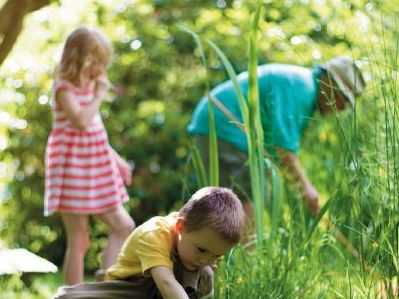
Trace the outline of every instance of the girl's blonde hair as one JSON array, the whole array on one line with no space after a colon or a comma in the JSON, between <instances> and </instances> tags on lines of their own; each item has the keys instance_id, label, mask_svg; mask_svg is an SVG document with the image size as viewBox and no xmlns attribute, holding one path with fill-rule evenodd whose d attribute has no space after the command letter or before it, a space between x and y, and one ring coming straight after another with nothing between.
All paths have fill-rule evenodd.
<instances>
[{"instance_id":1,"label":"girl's blonde hair","mask_svg":"<svg viewBox=\"0 0 399 299\"><path fill-rule=\"evenodd\" d=\"M80 27L71 33L68 37L65 43L60 63L57 70L57 77L60 79L65 79L72 82L80 82L80 76L82 72L97 60L100 63L107 65L111 59L112 49L111 45L109 42L101 33L94 29L86 27Z\"/></svg>"}]
</instances>

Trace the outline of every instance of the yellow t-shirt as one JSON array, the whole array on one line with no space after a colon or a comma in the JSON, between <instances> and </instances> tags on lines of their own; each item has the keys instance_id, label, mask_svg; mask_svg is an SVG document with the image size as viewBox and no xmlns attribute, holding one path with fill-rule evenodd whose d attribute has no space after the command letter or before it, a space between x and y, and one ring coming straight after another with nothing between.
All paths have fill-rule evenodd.
<instances>
[{"instance_id":1,"label":"yellow t-shirt","mask_svg":"<svg viewBox=\"0 0 399 299\"><path fill-rule=\"evenodd\" d=\"M132 276L149 276L148 270L156 266L166 266L173 272L172 254L175 236L174 229L178 216L178 212L174 212L164 217L158 216L152 218L138 227L133 231L125 242L119 255L116 264L110 267L107 271L107 280L122 279Z\"/></svg>"}]
</instances>

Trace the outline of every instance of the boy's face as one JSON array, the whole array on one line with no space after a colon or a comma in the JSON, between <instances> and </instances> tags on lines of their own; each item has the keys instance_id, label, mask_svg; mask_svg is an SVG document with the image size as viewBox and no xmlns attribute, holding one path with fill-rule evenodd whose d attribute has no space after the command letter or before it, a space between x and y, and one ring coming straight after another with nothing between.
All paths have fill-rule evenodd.
<instances>
[{"instance_id":1,"label":"boy's face","mask_svg":"<svg viewBox=\"0 0 399 299\"><path fill-rule=\"evenodd\" d=\"M205 266L214 264L216 260L228 252L234 245L224 240L217 232L210 228L204 228L194 231L186 232L184 226L184 220L180 219L176 225L177 239L177 250L179 258L186 269L191 270L195 270Z\"/></svg>"}]
</instances>

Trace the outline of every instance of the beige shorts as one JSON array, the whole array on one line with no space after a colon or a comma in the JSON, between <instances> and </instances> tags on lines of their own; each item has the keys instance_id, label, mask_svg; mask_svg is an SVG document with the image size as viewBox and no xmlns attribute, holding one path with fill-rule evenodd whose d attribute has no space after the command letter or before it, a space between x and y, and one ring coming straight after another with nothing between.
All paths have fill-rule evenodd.
<instances>
[{"instance_id":1,"label":"beige shorts","mask_svg":"<svg viewBox=\"0 0 399 299\"><path fill-rule=\"evenodd\" d=\"M248 155L234 147L233 145L219 139L218 141L220 185L232 189L243 202L251 200L251 189L250 172L248 162ZM209 166L209 142L207 136L197 135L194 139L195 144L199 149L206 168Z\"/></svg>"},{"instance_id":2,"label":"beige shorts","mask_svg":"<svg viewBox=\"0 0 399 299\"><path fill-rule=\"evenodd\" d=\"M61 287L53 299L162 299L153 279L141 276L128 277L124 280L112 280L101 282L93 282L83 283L72 286ZM174 263L174 273L177 280L183 287L190 299L199 298L211 298L213 293L214 276L213 271L209 266L197 271L190 271L184 268L181 263L178 261Z\"/></svg>"}]
</instances>

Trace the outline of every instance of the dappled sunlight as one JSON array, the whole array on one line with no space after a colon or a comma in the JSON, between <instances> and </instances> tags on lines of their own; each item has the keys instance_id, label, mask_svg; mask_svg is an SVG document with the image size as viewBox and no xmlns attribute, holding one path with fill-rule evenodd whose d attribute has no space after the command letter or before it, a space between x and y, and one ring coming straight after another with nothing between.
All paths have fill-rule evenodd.
<instances>
[{"instance_id":1,"label":"dappled sunlight","mask_svg":"<svg viewBox=\"0 0 399 299\"><path fill-rule=\"evenodd\" d=\"M253 226L241 245L220 262L216 275L215 298L367 298L394 298L398 296L398 211L399 207L398 104L398 34L397 18L399 7L395 1L337 0L266 1L239 1L207 0L202 1L132 0L60 0L28 14L24 19L23 30L0 68L0 238L7 248L15 250L22 248L51 262L58 272L49 274L21 274L29 266L28 257L17 257L18 274L0 276L0 298L42 299L51 297L63 281L61 268L66 244L65 235L59 215L43 218L43 202L45 173L44 158L47 139L51 130L54 74L62 52L63 41L72 30L81 25L97 27L111 39L114 50L108 70L109 79L118 91L109 95L110 100L101 104L100 111L111 144L133 167L133 184L127 188L131 200L124 206L139 224L155 215L163 215L180 207L201 181L192 164L196 157L187 128L193 109L207 90L229 79L225 65L208 41L212 41L231 64L231 72L240 73L248 68L249 51L248 46L252 15L259 2L265 7L258 26L257 64L275 62L309 67L324 63L332 57L343 54L354 57L367 82L366 91L358 98L354 111L334 112L325 118L318 113L311 117L298 154L304 169L320 194L321 218L313 217L303 203L298 184L286 184L279 165L268 152L265 184L269 199L257 203L266 208L258 213L263 232L259 241ZM85 259L86 280L91 281L101 258L101 251L107 243L108 227L96 220L91 220L91 244ZM203 45L201 49L180 25L185 26L197 35ZM0 274L3 263L0 248ZM208 68L203 67L203 54ZM209 174L205 171L205 179L209 181ZM218 174L228 178L228 172ZM232 123L243 124L231 118Z\"/></svg>"}]
</instances>

